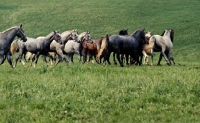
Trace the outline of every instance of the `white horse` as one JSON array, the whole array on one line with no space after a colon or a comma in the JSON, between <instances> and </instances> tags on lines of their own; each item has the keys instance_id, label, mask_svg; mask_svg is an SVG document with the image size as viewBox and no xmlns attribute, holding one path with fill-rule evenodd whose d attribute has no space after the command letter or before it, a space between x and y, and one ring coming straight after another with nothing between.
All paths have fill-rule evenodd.
<instances>
[{"instance_id":1,"label":"white horse","mask_svg":"<svg viewBox=\"0 0 200 123\"><path fill-rule=\"evenodd\" d=\"M153 51L154 42L152 39L151 41L149 40L151 36L151 32L147 31L149 32L146 32L145 37L146 43L143 47L143 49L142 53L144 57L144 64L148 64L148 55L151 55L152 57L153 53L152 55Z\"/></svg>"},{"instance_id":2,"label":"white horse","mask_svg":"<svg viewBox=\"0 0 200 123\"><path fill-rule=\"evenodd\" d=\"M160 64L160 63L162 59L162 57L164 57L168 65L171 65L171 59L175 65L174 58L172 57L173 41L174 37L174 33L173 29L168 29L170 30L165 30L162 35L153 35L150 39L154 37L155 38L155 42L153 50L153 52L161 52L160 55L158 63L159 66ZM153 64L153 59L152 62Z\"/></svg>"}]
</instances>

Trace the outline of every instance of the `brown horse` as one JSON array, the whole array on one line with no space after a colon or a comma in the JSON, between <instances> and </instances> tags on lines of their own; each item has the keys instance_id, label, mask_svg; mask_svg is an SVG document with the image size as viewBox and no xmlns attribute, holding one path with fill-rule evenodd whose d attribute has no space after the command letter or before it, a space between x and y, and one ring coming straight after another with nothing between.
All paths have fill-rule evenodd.
<instances>
[{"instance_id":1,"label":"brown horse","mask_svg":"<svg viewBox=\"0 0 200 123\"><path fill-rule=\"evenodd\" d=\"M92 41L93 43L88 42L86 39L83 40L82 45L83 59L83 63L85 63L87 59L87 53L89 56L89 61L93 60L92 61L92 63L94 63L93 58L93 56L95 60L97 63L96 56L97 55L100 48L101 43L104 38L104 37L99 38L101 39L94 40Z\"/></svg>"}]
</instances>

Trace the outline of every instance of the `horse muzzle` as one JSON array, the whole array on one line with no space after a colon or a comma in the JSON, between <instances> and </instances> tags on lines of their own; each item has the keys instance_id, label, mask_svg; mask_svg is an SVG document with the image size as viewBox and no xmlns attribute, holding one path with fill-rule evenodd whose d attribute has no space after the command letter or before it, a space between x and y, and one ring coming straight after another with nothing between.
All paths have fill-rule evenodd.
<instances>
[{"instance_id":1,"label":"horse muzzle","mask_svg":"<svg viewBox=\"0 0 200 123\"><path fill-rule=\"evenodd\" d=\"M25 37L21 38L19 38L25 42L27 41L27 38Z\"/></svg>"}]
</instances>

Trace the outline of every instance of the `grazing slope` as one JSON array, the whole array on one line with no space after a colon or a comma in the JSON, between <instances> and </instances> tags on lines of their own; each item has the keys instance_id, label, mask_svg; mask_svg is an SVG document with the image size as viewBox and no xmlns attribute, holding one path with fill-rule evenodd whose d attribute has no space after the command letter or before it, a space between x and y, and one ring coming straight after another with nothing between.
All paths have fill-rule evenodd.
<instances>
[{"instance_id":1,"label":"grazing slope","mask_svg":"<svg viewBox=\"0 0 200 123\"><path fill-rule=\"evenodd\" d=\"M129 35L139 28L145 28L146 31L150 31L154 34L161 34L164 30L170 28L174 29L175 34L173 56L177 65L167 66L163 59L162 66L134 66L121 68L112 64L103 68L100 65L91 63L81 64L76 61L68 66L61 62L57 67L45 67L40 58L37 68L25 67L19 64L16 69L11 69L7 62L0 66L0 122L93 122L128 122L200 122L200 83L200 57L200 42L199 38L200 34L200 0L194 0L190 1L184 0L170 0L166 1L160 0L103 0L99 1L95 0L74 0L69 1L63 0L56 1L44 0L0 0L0 32L9 28L22 23L24 31L28 37L33 37L44 36L55 30L65 31L77 28L79 33L86 31L90 31L93 39L97 39L108 34L117 34L119 30L128 28ZM159 54L155 53L155 62L158 60Z\"/></svg>"}]
</instances>

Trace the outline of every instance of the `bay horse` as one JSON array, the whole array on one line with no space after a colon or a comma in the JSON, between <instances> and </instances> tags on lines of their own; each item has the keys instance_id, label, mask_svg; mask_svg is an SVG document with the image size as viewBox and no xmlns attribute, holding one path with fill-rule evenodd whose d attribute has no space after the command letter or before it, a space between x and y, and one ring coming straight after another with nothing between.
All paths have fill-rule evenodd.
<instances>
[{"instance_id":1,"label":"bay horse","mask_svg":"<svg viewBox=\"0 0 200 123\"><path fill-rule=\"evenodd\" d=\"M160 56L158 62L158 64L159 66L162 59L163 56L168 65L171 65L171 60L173 63L174 64L175 64L174 59L172 55L173 44L174 36L174 30L172 29L166 29L168 30L164 30L164 32L160 35L154 35L151 37L155 37L155 41L156 39L155 44L153 50L153 52L160 52Z\"/></svg>"},{"instance_id":2,"label":"bay horse","mask_svg":"<svg viewBox=\"0 0 200 123\"><path fill-rule=\"evenodd\" d=\"M35 39L33 38L29 38L26 42L22 43L21 44L20 46L18 42L19 52L19 53L17 57L16 58L14 67L16 67L17 63L17 61L22 59L22 55L27 52L31 52L31 53L35 54L35 60L32 59L31 64L32 66L32 62L35 61L34 63L34 67L35 67L38 61L38 59L39 55L43 55L48 56L53 60L52 55L51 57L49 53L50 47L50 45L53 40L55 40L59 43L63 43L61 41L61 37L59 32L57 31L53 31L44 38ZM43 61L45 61L44 58L43 56ZM45 64L47 65L46 61Z\"/></svg>"},{"instance_id":3,"label":"bay horse","mask_svg":"<svg viewBox=\"0 0 200 123\"><path fill-rule=\"evenodd\" d=\"M19 26L17 26L10 28L3 32L0 32L0 65L4 63L4 62L7 57L7 60L11 67L13 68L11 56L10 47L12 42L16 36L20 38L24 43L27 39L24 32L22 28L22 24Z\"/></svg>"},{"instance_id":4,"label":"bay horse","mask_svg":"<svg viewBox=\"0 0 200 123\"><path fill-rule=\"evenodd\" d=\"M89 54L89 61L94 59L93 58L93 56L95 60L97 63L96 56L98 53L100 46L101 43L104 37L100 37L102 38L96 40L92 40L92 43L85 39L82 41L82 51L84 54L84 56L83 63L87 62L86 61L87 53ZM93 60L92 62L94 63Z\"/></svg>"},{"instance_id":5,"label":"bay horse","mask_svg":"<svg viewBox=\"0 0 200 123\"><path fill-rule=\"evenodd\" d=\"M119 62L121 67L123 67L124 66L122 61L120 58L120 54L130 55L131 59L131 63L132 65L133 61L136 61L136 64L141 65L141 62L139 61L139 57L142 53L142 46L144 45L145 41L145 36L144 29L139 29L141 30L138 30L134 33L131 35L127 35L123 36L119 35L110 35L108 40L107 45L104 50L106 50L106 54L104 59L104 63L105 63L105 59L109 59L110 55L111 52L115 52L117 55L118 62ZM99 57L102 54L98 54Z\"/></svg>"}]
</instances>

